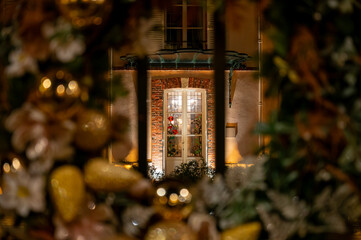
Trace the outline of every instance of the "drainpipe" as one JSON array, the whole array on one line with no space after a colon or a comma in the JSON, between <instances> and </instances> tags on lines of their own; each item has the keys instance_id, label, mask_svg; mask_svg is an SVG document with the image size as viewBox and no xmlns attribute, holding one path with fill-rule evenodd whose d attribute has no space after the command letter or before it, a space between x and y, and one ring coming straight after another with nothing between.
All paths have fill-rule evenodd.
<instances>
[{"instance_id":1,"label":"drainpipe","mask_svg":"<svg viewBox=\"0 0 361 240\"><path fill-rule=\"evenodd\" d=\"M258 17L257 15L258 44L258 121L259 123L263 122L263 80L261 75L262 65L262 43L261 22L261 13L260 4L258 1L257 6L257 11ZM263 147L264 143L263 135L259 134L258 139L259 147Z\"/></svg>"}]
</instances>

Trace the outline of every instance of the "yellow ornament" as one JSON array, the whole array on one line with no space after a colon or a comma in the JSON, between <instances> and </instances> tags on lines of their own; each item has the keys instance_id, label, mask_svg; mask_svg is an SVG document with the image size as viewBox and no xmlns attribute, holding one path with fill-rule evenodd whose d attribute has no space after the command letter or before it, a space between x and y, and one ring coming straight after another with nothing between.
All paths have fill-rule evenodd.
<instances>
[{"instance_id":1,"label":"yellow ornament","mask_svg":"<svg viewBox=\"0 0 361 240\"><path fill-rule=\"evenodd\" d=\"M175 181L168 181L161 184L156 187L156 193L153 202L154 202L154 206L158 213L162 215L164 219L171 220L180 220L184 218L188 217L192 210L192 195L189 189L179 182Z\"/></svg>"},{"instance_id":2,"label":"yellow ornament","mask_svg":"<svg viewBox=\"0 0 361 240\"><path fill-rule=\"evenodd\" d=\"M111 164L106 160L101 158L93 158L86 164L84 169L85 173L85 181L88 186L95 190L100 191L112 192L113 191L122 191L130 189L130 186L137 182L142 178L141 174L132 169L128 170L122 167Z\"/></svg>"},{"instance_id":3,"label":"yellow ornament","mask_svg":"<svg viewBox=\"0 0 361 240\"><path fill-rule=\"evenodd\" d=\"M61 13L67 18L71 20L73 25L77 27L82 27L92 25L101 25L104 21L111 9L111 1L107 0L90 0L92 1L86 0L57 0L56 2L58 6Z\"/></svg>"},{"instance_id":4,"label":"yellow ornament","mask_svg":"<svg viewBox=\"0 0 361 240\"><path fill-rule=\"evenodd\" d=\"M84 204L85 193L85 189L82 172L76 167L70 165L66 165L60 167L53 171L50 177L50 190L53 201L58 212L65 222L69 222L75 219L79 211Z\"/></svg>"},{"instance_id":5,"label":"yellow ornament","mask_svg":"<svg viewBox=\"0 0 361 240\"><path fill-rule=\"evenodd\" d=\"M81 95L84 93L77 81L71 74L65 71L61 70L55 70L49 72L42 76L38 84L38 88L35 95L31 98L39 108L51 116L62 119L67 119L71 117L79 110L80 104Z\"/></svg>"},{"instance_id":6,"label":"yellow ornament","mask_svg":"<svg viewBox=\"0 0 361 240\"><path fill-rule=\"evenodd\" d=\"M146 234L145 239L146 240L195 240L197 239L196 235L185 223L178 221L162 221L150 227L150 228Z\"/></svg>"},{"instance_id":7,"label":"yellow ornament","mask_svg":"<svg viewBox=\"0 0 361 240\"><path fill-rule=\"evenodd\" d=\"M262 227L260 223L258 222L252 222L250 223L244 224L228 230L224 231L221 235L221 240L257 240L259 236Z\"/></svg>"},{"instance_id":8,"label":"yellow ornament","mask_svg":"<svg viewBox=\"0 0 361 240\"><path fill-rule=\"evenodd\" d=\"M98 150L106 144L110 137L110 132L111 128L110 123L106 115L96 110L86 110L79 114L77 122L77 129L75 135L75 142L78 147L84 150L89 151L93 151Z\"/></svg>"}]
</instances>

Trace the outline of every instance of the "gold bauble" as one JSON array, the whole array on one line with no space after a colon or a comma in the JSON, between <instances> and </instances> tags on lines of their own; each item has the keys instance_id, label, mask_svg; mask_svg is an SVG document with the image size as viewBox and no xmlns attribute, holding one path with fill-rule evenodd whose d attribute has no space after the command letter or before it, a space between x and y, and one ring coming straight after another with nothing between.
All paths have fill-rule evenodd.
<instances>
[{"instance_id":1,"label":"gold bauble","mask_svg":"<svg viewBox=\"0 0 361 240\"><path fill-rule=\"evenodd\" d=\"M50 190L53 201L58 212L65 222L69 222L75 219L79 211L84 204L85 191L85 187L82 174L80 170L76 167L71 165L66 165L60 167L53 171L50 177Z\"/></svg>"},{"instance_id":2,"label":"gold bauble","mask_svg":"<svg viewBox=\"0 0 361 240\"><path fill-rule=\"evenodd\" d=\"M52 116L62 119L67 119L71 117L79 110L81 97L85 92L80 87L78 82L71 74L66 71L62 70L54 70L50 71L41 77L38 83L38 87L35 96L32 96L31 100L43 111Z\"/></svg>"},{"instance_id":3,"label":"gold bauble","mask_svg":"<svg viewBox=\"0 0 361 240\"><path fill-rule=\"evenodd\" d=\"M57 0L56 2L60 11L63 15L65 17L69 19L75 27L82 27L92 25L101 25L109 13L111 9L111 1L107 0L90 0L92 1L86 0Z\"/></svg>"},{"instance_id":4,"label":"gold bauble","mask_svg":"<svg viewBox=\"0 0 361 240\"><path fill-rule=\"evenodd\" d=\"M258 222L253 222L245 224L244 224L225 231L221 234L221 240L257 240L259 236L262 227L260 223Z\"/></svg>"},{"instance_id":5,"label":"gold bauble","mask_svg":"<svg viewBox=\"0 0 361 240\"><path fill-rule=\"evenodd\" d=\"M162 215L164 219L171 220L180 220L184 218L188 217L192 210L192 195L189 189L179 182L175 181L168 181L161 184L156 187L156 193L153 202L154 206L158 213Z\"/></svg>"},{"instance_id":6,"label":"gold bauble","mask_svg":"<svg viewBox=\"0 0 361 240\"><path fill-rule=\"evenodd\" d=\"M93 189L98 191L113 192L129 190L131 186L137 182L142 178L141 174L132 169L128 170L122 167L111 164L105 159L101 158L94 158L89 161L85 166L84 171L86 184Z\"/></svg>"},{"instance_id":7,"label":"gold bauble","mask_svg":"<svg viewBox=\"0 0 361 240\"><path fill-rule=\"evenodd\" d=\"M150 227L150 228L146 234L145 239L146 240L197 240L196 235L185 223L178 221L162 221Z\"/></svg>"},{"instance_id":8,"label":"gold bauble","mask_svg":"<svg viewBox=\"0 0 361 240\"><path fill-rule=\"evenodd\" d=\"M107 116L101 112L96 110L85 110L79 114L77 121L77 129L75 135L75 142L78 147L84 150L89 151L93 151L98 150L104 146L107 142L109 140L111 128L110 123Z\"/></svg>"}]
</instances>

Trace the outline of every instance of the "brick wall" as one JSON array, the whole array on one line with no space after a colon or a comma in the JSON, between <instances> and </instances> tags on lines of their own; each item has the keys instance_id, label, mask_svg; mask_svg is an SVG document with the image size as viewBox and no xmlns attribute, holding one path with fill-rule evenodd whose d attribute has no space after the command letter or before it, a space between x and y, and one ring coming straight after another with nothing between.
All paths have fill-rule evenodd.
<instances>
[{"instance_id":1,"label":"brick wall","mask_svg":"<svg viewBox=\"0 0 361 240\"><path fill-rule=\"evenodd\" d=\"M158 168L162 168L163 150L163 90L171 88L181 88L181 77L177 78L157 79L151 79L151 134L152 144L151 151L152 161L154 165ZM215 106L214 85L212 79L189 78L188 87L191 88L197 88L206 89L207 99L207 126L208 148L208 164L214 167L215 161Z\"/></svg>"}]
</instances>

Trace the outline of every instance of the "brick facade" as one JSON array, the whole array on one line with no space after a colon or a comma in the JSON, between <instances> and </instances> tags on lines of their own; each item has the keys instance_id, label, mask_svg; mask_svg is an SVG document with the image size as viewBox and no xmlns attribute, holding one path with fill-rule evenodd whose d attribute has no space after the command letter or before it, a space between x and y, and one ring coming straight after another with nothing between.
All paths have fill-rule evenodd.
<instances>
[{"instance_id":1,"label":"brick facade","mask_svg":"<svg viewBox=\"0 0 361 240\"><path fill-rule=\"evenodd\" d=\"M163 93L165 89L176 88L182 88L181 77L177 78L158 79L152 79L151 82L151 139L152 143L151 148L151 155L153 164L158 168L162 168L163 152ZM207 101L207 123L208 153L207 151L208 159L208 164L214 167L215 165L215 100L213 79L208 79L194 78L190 77L188 83L188 88L197 88L206 89Z\"/></svg>"}]
</instances>

